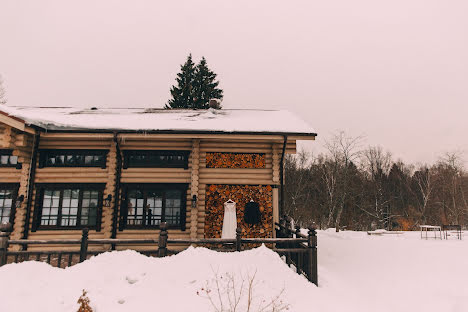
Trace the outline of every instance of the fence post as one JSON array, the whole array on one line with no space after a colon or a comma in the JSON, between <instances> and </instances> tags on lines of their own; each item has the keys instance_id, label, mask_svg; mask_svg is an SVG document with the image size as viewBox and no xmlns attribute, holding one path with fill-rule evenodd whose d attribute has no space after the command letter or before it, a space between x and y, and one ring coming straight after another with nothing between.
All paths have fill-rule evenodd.
<instances>
[{"instance_id":1,"label":"fence post","mask_svg":"<svg viewBox=\"0 0 468 312\"><path fill-rule=\"evenodd\" d=\"M307 262L303 260L305 254L296 253L295 255L293 252L292 258L293 256L293 261L298 270L300 269L303 270L303 268L302 266ZM300 234L301 227L298 225L296 225L295 228L295 239L300 238L301 232ZM300 243L290 243L290 247L288 248L301 248L303 245Z\"/></svg>"},{"instance_id":2,"label":"fence post","mask_svg":"<svg viewBox=\"0 0 468 312\"><path fill-rule=\"evenodd\" d=\"M286 218L288 217L284 216L283 216L280 221L280 232L281 238L287 237L287 232L286 228L287 224Z\"/></svg>"},{"instance_id":3,"label":"fence post","mask_svg":"<svg viewBox=\"0 0 468 312\"><path fill-rule=\"evenodd\" d=\"M241 241L241 235L242 231L241 228L237 228L236 231L236 251L241 251L242 242Z\"/></svg>"},{"instance_id":4,"label":"fence post","mask_svg":"<svg viewBox=\"0 0 468 312\"><path fill-rule=\"evenodd\" d=\"M288 236L287 237L293 238L294 230L294 228L292 226L292 219L293 221L292 217L289 217L288 215L287 220L287 232Z\"/></svg>"},{"instance_id":5,"label":"fence post","mask_svg":"<svg viewBox=\"0 0 468 312\"><path fill-rule=\"evenodd\" d=\"M301 230L300 232L301 227L298 225L296 225L295 228L296 228L295 232L296 238L300 238Z\"/></svg>"},{"instance_id":6,"label":"fence post","mask_svg":"<svg viewBox=\"0 0 468 312\"><path fill-rule=\"evenodd\" d=\"M313 283L318 286L318 280L317 257L317 241L316 230L314 226L311 226L307 229L309 229L308 234L308 253L309 257L308 266L308 274L309 280Z\"/></svg>"},{"instance_id":7,"label":"fence post","mask_svg":"<svg viewBox=\"0 0 468 312\"><path fill-rule=\"evenodd\" d=\"M88 236L89 230L88 228L84 228L82 231L82 235L80 249L80 259L79 261L80 263L86 260L87 259L88 243Z\"/></svg>"},{"instance_id":8,"label":"fence post","mask_svg":"<svg viewBox=\"0 0 468 312\"><path fill-rule=\"evenodd\" d=\"M167 227L167 223L165 222L161 222L160 227L160 232L158 244L158 257L165 257L167 254L167 242L168 236Z\"/></svg>"},{"instance_id":9,"label":"fence post","mask_svg":"<svg viewBox=\"0 0 468 312\"><path fill-rule=\"evenodd\" d=\"M4 266L7 262L7 258L8 244L10 234L12 231L12 224L8 223L4 223L0 224L0 266Z\"/></svg>"}]
</instances>

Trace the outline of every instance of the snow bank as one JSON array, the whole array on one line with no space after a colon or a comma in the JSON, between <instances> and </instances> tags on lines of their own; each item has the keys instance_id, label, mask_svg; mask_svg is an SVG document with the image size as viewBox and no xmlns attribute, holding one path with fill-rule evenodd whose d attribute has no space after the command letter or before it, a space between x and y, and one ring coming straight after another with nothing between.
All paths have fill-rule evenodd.
<instances>
[{"instance_id":1,"label":"snow bank","mask_svg":"<svg viewBox=\"0 0 468 312\"><path fill-rule=\"evenodd\" d=\"M402 312L408 311L468 312L468 240L421 240L418 233L405 232L401 235L371 236L363 232L347 231L336 233L331 230L318 232L319 252L319 284L318 288L288 268L275 253L264 247L238 253L220 253L201 248L191 248L175 256L160 259L145 257L133 251L109 252L67 269L53 268L46 264L34 262L8 265L0 268L0 293L1 311L77 311L76 302L83 288L87 290L92 304L96 312L113 311L213 311L207 299L197 296L197 292L214 276L213 272L232 273L238 278L257 272L255 295L259 298L269 299L284 289L283 299L290 304L290 311Z\"/></svg>"},{"instance_id":2,"label":"snow bank","mask_svg":"<svg viewBox=\"0 0 468 312\"><path fill-rule=\"evenodd\" d=\"M214 276L214 272L235 274L238 279L255 273L257 285L255 295L268 300L285 289L284 300L293 303L296 310L305 309L304 298L318 291L317 287L289 269L277 255L266 247L261 247L250 251L231 253L219 253L203 248L190 248L177 255L164 258L150 258L133 251L110 252L95 257L85 262L66 269L53 268L44 263L32 262L8 265L0 268L0 277L1 311L72 311L76 312L78 306L76 302L83 289L87 289L91 304L96 311L212 311L211 306L208 300L197 295L197 291L206 285L206 281Z\"/></svg>"},{"instance_id":3,"label":"snow bank","mask_svg":"<svg viewBox=\"0 0 468 312\"><path fill-rule=\"evenodd\" d=\"M405 232L401 235L391 235L375 236L362 232L347 231L335 233L334 228L326 231L319 231L319 279L320 287L328 293L334 293L349 305L348 311L425 311L464 312L468 311L468 242L465 235L464 240L460 241L453 238L449 240L421 240L419 232Z\"/></svg>"}]
</instances>

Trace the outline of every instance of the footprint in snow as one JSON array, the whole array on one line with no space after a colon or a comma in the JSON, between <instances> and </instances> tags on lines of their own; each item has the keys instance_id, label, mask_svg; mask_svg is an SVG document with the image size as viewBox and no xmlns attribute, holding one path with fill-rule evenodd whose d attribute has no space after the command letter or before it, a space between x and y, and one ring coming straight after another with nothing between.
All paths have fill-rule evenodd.
<instances>
[{"instance_id":1,"label":"footprint in snow","mask_svg":"<svg viewBox=\"0 0 468 312\"><path fill-rule=\"evenodd\" d=\"M137 278L134 278L127 276L126 279L129 284L134 284L139 281L138 280Z\"/></svg>"}]
</instances>

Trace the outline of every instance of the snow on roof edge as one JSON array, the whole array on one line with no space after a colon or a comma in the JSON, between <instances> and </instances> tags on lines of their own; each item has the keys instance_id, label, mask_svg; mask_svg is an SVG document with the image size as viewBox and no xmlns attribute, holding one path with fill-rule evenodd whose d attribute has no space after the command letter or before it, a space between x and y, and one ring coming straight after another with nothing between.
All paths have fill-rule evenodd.
<instances>
[{"instance_id":1,"label":"snow on roof edge","mask_svg":"<svg viewBox=\"0 0 468 312\"><path fill-rule=\"evenodd\" d=\"M179 109L170 110L157 108L110 108L88 109L69 107L33 107L0 105L0 111L11 117L22 120L25 124L39 127L51 131L81 131L104 132L112 131L133 132L186 133L233 133L286 134L306 136L316 136L316 131L296 115L284 110L250 109L193 110Z\"/></svg>"}]
</instances>

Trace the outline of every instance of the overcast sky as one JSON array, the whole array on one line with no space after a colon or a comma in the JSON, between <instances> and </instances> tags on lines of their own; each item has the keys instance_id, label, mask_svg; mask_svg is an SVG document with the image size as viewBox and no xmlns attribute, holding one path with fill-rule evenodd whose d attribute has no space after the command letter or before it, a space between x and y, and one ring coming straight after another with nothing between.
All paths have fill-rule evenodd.
<instances>
[{"instance_id":1,"label":"overcast sky","mask_svg":"<svg viewBox=\"0 0 468 312\"><path fill-rule=\"evenodd\" d=\"M383 1L373 0L279 1L159 1L50 1L0 0L0 68L10 105L53 106L163 107L169 97L169 89L187 55L191 52L196 62L204 55L209 65L217 74L225 95L223 106L227 108L264 108L287 109L299 114L315 128L320 137L311 147L319 147L334 131L343 130L352 136L365 135L365 144L379 145L392 152L395 157L410 162L433 162L444 152L458 150L468 152L468 0L401 0Z\"/></svg>"}]
</instances>

